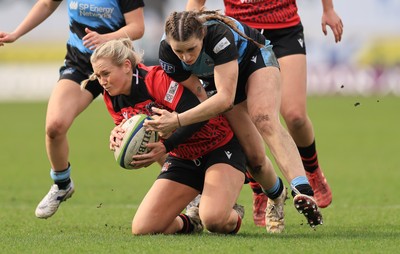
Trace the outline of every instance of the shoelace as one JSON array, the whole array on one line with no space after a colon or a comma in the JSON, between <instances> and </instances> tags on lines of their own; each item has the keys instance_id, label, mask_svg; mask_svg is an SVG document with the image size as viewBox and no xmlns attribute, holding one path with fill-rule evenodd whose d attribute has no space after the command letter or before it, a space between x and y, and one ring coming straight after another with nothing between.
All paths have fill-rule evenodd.
<instances>
[{"instance_id":1,"label":"shoelace","mask_svg":"<svg viewBox=\"0 0 400 254\"><path fill-rule=\"evenodd\" d=\"M293 184L291 184L291 188L295 193L296 195L300 195L301 194Z\"/></svg>"}]
</instances>

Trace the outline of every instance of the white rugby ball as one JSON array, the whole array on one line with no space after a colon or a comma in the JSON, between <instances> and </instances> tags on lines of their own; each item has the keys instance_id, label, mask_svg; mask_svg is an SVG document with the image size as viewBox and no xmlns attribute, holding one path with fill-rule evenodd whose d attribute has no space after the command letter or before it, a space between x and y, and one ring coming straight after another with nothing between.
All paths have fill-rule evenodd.
<instances>
[{"instance_id":1,"label":"white rugby ball","mask_svg":"<svg viewBox=\"0 0 400 254\"><path fill-rule=\"evenodd\" d=\"M132 156L137 155L144 154L149 152L146 146L148 143L157 142L158 140L158 136L157 132L153 131L146 131L143 125L145 119L150 119L152 118L144 114L137 114L126 121L121 127L125 130L125 134L119 147L115 147L114 156L117 162L122 168L129 169L134 168L130 164L132 161Z\"/></svg>"}]
</instances>

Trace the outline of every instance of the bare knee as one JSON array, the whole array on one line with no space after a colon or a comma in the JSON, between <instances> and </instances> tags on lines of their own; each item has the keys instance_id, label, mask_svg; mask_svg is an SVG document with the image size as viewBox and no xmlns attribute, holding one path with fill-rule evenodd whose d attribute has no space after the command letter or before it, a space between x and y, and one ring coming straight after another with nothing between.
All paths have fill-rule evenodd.
<instances>
[{"instance_id":1,"label":"bare knee","mask_svg":"<svg viewBox=\"0 0 400 254\"><path fill-rule=\"evenodd\" d=\"M46 124L46 135L51 139L55 139L61 136L66 134L67 130L67 125L61 120L53 120Z\"/></svg>"},{"instance_id":2,"label":"bare knee","mask_svg":"<svg viewBox=\"0 0 400 254\"><path fill-rule=\"evenodd\" d=\"M132 223L132 229L131 227L132 235L146 235L159 233L163 233L163 231L159 229L153 228L151 228L142 223L141 225L138 225L134 223Z\"/></svg>"},{"instance_id":3,"label":"bare knee","mask_svg":"<svg viewBox=\"0 0 400 254\"><path fill-rule=\"evenodd\" d=\"M289 130L297 130L301 129L306 125L307 119L307 115L303 114L299 112L289 112L291 113L286 113L283 117Z\"/></svg>"},{"instance_id":4,"label":"bare knee","mask_svg":"<svg viewBox=\"0 0 400 254\"><path fill-rule=\"evenodd\" d=\"M223 233L225 226L226 222L226 218L225 218L220 214L216 212L212 212L214 213L208 213L202 217L201 218L203 224L205 228L209 231L213 233Z\"/></svg>"}]
</instances>

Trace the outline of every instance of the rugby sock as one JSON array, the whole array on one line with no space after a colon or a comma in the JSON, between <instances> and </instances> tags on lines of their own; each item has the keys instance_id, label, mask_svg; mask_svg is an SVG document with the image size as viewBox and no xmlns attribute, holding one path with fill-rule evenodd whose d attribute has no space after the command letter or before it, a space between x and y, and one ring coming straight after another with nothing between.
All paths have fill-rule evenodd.
<instances>
[{"instance_id":1,"label":"rugby sock","mask_svg":"<svg viewBox=\"0 0 400 254\"><path fill-rule=\"evenodd\" d=\"M293 197L297 195L296 194L294 191L294 188L298 190L301 194L304 194L310 196L314 196L314 193L310 185L306 176L298 176L293 179L290 184L292 191L291 193Z\"/></svg>"},{"instance_id":2,"label":"rugby sock","mask_svg":"<svg viewBox=\"0 0 400 254\"><path fill-rule=\"evenodd\" d=\"M194 227L190 222L190 220L188 216L184 214L180 214L179 216L183 222L183 226L182 229L177 232L179 234L187 234L193 232L194 228Z\"/></svg>"},{"instance_id":3,"label":"rugby sock","mask_svg":"<svg viewBox=\"0 0 400 254\"><path fill-rule=\"evenodd\" d=\"M274 186L267 190L262 191L269 197L267 198L269 198L273 200L279 197L279 196L282 192L284 187L283 183L280 177L277 176L276 181L274 185Z\"/></svg>"},{"instance_id":4,"label":"rugby sock","mask_svg":"<svg viewBox=\"0 0 400 254\"><path fill-rule=\"evenodd\" d=\"M246 176L249 184L251 188L254 193L258 194L262 193L262 189L258 182L255 181L255 180L247 170L246 172Z\"/></svg>"},{"instance_id":5,"label":"rugby sock","mask_svg":"<svg viewBox=\"0 0 400 254\"><path fill-rule=\"evenodd\" d=\"M315 139L312 144L310 146L306 147L297 147L299 152L301 156L302 162L304 167L307 172L312 173L319 167L316 148L315 141Z\"/></svg>"},{"instance_id":6,"label":"rugby sock","mask_svg":"<svg viewBox=\"0 0 400 254\"><path fill-rule=\"evenodd\" d=\"M50 174L51 178L55 181L53 182L58 185L59 189L67 189L69 186L71 182L70 175L71 170L71 166L69 162L68 164L68 168L63 170L64 171L55 171L52 169L50 170Z\"/></svg>"},{"instance_id":7,"label":"rugby sock","mask_svg":"<svg viewBox=\"0 0 400 254\"><path fill-rule=\"evenodd\" d=\"M241 226L242 220L240 216L238 215L237 225L236 226L234 230L229 233L230 234L237 234Z\"/></svg>"}]
</instances>

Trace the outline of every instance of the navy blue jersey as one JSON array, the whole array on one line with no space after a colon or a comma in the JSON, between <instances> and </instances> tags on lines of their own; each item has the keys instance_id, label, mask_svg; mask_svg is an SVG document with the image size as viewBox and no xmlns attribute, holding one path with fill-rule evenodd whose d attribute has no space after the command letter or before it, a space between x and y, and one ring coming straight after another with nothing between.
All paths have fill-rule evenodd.
<instances>
[{"instance_id":1,"label":"navy blue jersey","mask_svg":"<svg viewBox=\"0 0 400 254\"><path fill-rule=\"evenodd\" d=\"M203 41L203 46L200 55L194 64L189 66L182 61L175 55L170 46L164 38L161 42L159 52L159 61L165 72L178 82L186 81L192 73L204 81L207 87L215 87L214 82L214 67L231 61L237 59L240 65L250 61L252 57L259 49L256 44L243 37L227 25L219 21L213 20L205 22L207 29L207 33ZM235 20L238 29L249 37L263 45L267 43L264 36L257 31Z\"/></svg>"},{"instance_id":2,"label":"navy blue jersey","mask_svg":"<svg viewBox=\"0 0 400 254\"><path fill-rule=\"evenodd\" d=\"M83 46L82 38L86 35L85 28L87 28L100 34L110 33L119 29L126 25L124 17L124 14L144 6L143 0L98 0L94 1L90 0L68 0L67 4L69 19L69 38L67 42L67 52L66 59L67 65L75 66L83 73L89 75L93 72L91 67L90 60L91 50Z\"/></svg>"}]
</instances>

